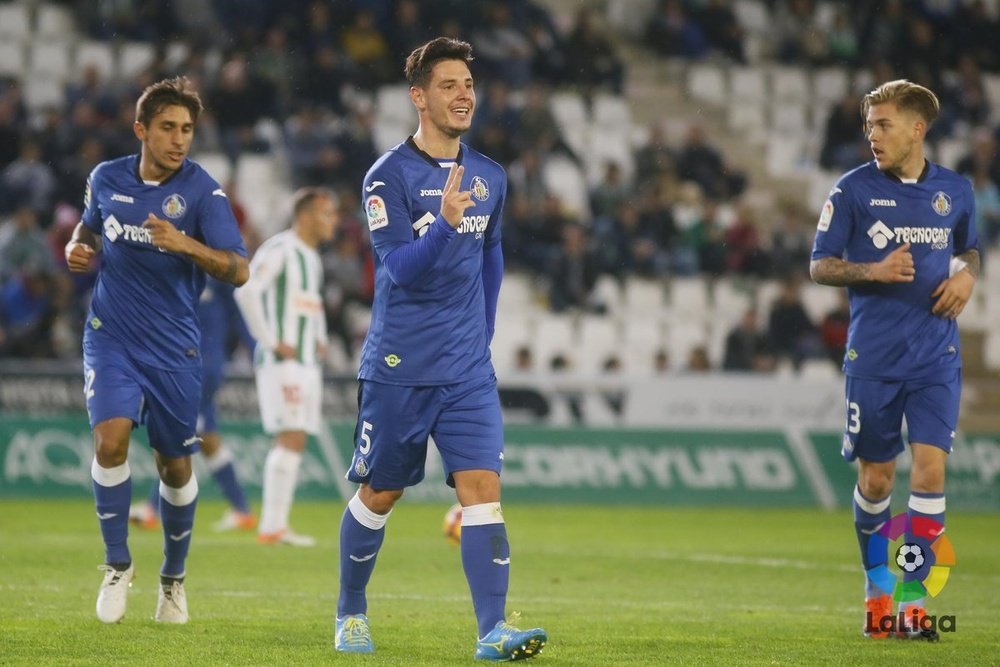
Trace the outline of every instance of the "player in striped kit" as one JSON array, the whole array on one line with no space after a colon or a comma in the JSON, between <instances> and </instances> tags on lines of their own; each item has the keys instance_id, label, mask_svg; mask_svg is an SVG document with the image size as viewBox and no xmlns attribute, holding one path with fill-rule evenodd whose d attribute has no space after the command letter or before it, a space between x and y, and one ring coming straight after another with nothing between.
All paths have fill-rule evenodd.
<instances>
[{"instance_id":1,"label":"player in striped kit","mask_svg":"<svg viewBox=\"0 0 1000 667\"><path fill-rule=\"evenodd\" d=\"M302 188L293 196L293 220L291 228L275 235L260 247L251 264L251 278L236 294L236 299L251 332L257 341L254 357L261 418L265 431L274 436L274 446L265 460L262 503L257 540L262 543L282 543L297 546L314 546L313 537L297 534L289 528L289 517L299 469L308 434L317 434L321 424L322 362L327 350L327 330L322 298L323 274L317 245L332 239L338 220L335 194L320 188Z\"/></svg>"}]
</instances>

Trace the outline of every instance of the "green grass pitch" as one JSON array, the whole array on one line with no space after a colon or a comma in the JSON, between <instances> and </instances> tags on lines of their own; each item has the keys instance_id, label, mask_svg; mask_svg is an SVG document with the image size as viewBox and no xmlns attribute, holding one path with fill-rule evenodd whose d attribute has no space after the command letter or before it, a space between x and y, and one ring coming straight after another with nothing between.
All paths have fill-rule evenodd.
<instances>
[{"instance_id":1,"label":"green grass pitch","mask_svg":"<svg viewBox=\"0 0 1000 667\"><path fill-rule=\"evenodd\" d=\"M954 615L957 629L936 643L862 639L862 584L850 516L844 511L538 506L510 504L505 510L512 547L512 579L508 609L522 611L522 626L543 625L551 638L535 665L982 665L1000 663L998 644L1000 532L996 515L953 512L948 518L948 533L958 556L949 583L929 607L931 614ZM252 534L213 534L208 527L223 511L219 501L202 502L188 566L187 590L192 621L186 626L163 627L153 623L161 534L131 530L130 542L138 572L125 621L109 627L98 623L94 611L102 549L93 505L85 500L4 501L0 508L0 665L315 665L435 665L471 662L476 629L457 550L440 533L446 506L401 503L393 515L369 592L369 614L377 653L371 656L338 655L331 647L337 590L337 535L342 503L301 502L292 510L295 529L320 538L315 549L257 545Z\"/></svg>"}]
</instances>

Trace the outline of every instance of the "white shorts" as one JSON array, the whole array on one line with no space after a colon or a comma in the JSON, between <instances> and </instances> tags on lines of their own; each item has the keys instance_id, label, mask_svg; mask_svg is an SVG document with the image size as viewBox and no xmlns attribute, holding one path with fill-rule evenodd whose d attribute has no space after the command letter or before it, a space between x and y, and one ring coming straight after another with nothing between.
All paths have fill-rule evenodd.
<instances>
[{"instance_id":1,"label":"white shorts","mask_svg":"<svg viewBox=\"0 0 1000 667\"><path fill-rule=\"evenodd\" d=\"M320 367L303 365L297 361L283 361L264 365L256 369L256 383L263 429L270 435L286 431L304 431L312 435L318 434L321 424L322 376Z\"/></svg>"}]
</instances>

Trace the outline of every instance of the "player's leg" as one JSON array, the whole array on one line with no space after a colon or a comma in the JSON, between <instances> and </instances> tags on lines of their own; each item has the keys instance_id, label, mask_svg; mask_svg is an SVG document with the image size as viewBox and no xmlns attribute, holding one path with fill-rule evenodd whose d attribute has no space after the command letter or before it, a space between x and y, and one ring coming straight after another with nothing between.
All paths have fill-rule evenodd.
<instances>
[{"instance_id":1,"label":"player's leg","mask_svg":"<svg viewBox=\"0 0 1000 667\"><path fill-rule=\"evenodd\" d=\"M317 434L320 424L320 410L322 387L320 370L294 361L283 361L258 367L256 375L257 388L264 431L274 436L274 444L265 460L263 480L261 514L258 529L258 541L262 543L283 543L298 546L315 546L315 538L297 534L289 528L289 518L300 467L309 434Z\"/></svg>"},{"instance_id":2,"label":"player's leg","mask_svg":"<svg viewBox=\"0 0 1000 667\"><path fill-rule=\"evenodd\" d=\"M105 547L105 573L99 592L96 608L98 618L107 624L120 621L126 611L128 590L135 575L127 542L129 505L132 491L131 473L127 459L131 429L141 419L142 393L136 370L114 344L104 344L99 333L89 331L84 340L84 367L86 404L94 439L95 455L91 469L96 510Z\"/></svg>"},{"instance_id":3,"label":"player's leg","mask_svg":"<svg viewBox=\"0 0 1000 667\"><path fill-rule=\"evenodd\" d=\"M198 482L191 465L191 455L198 451L199 441L196 432L198 399L201 393L200 370L184 371L167 371L147 367L144 372L147 413L146 421L150 444L153 449L160 478L159 492L160 496L159 510L164 536L164 558L160 573L160 583L155 621L170 623L186 623L188 619L187 603L183 585L186 574L186 560L190 547L198 495Z\"/></svg>"},{"instance_id":4,"label":"player's leg","mask_svg":"<svg viewBox=\"0 0 1000 667\"><path fill-rule=\"evenodd\" d=\"M503 448L503 430L495 378L489 377L442 388L443 408L433 433L450 483L454 485L462 510L462 531L461 546L463 569L470 589L478 627L476 659L511 660L531 657L539 652L547 640L547 634L540 628L522 631L513 626L516 615L505 621L506 598L509 585L510 551L500 500L501 491L500 476Z\"/></svg>"},{"instance_id":5,"label":"player's leg","mask_svg":"<svg viewBox=\"0 0 1000 667\"><path fill-rule=\"evenodd\" d=\"M910 481L911 491L907 508L908 522L904 538L906 545L914 545L923 561L911 571L904 568L901 592L903 599L898 608L909 628L905 635L912 638L937 639L937 634L919 626L922 619L926 616L925 601L927 590L924 584L930 567L934 565L933 543L945 532L945 469L958 419L961 388L961 371L955 370L947 373L946 377L932 381L915 381L908 383L909 392L905 411L911 448L912 462Z\"/></svg>"},{"instance_id":6,"label":"player's leg","mask_svg":"<svg viewBox=\"0 0 1000 667\"><path fill-rule=\"evenodd\" d=\"M848 377L846 382L847 406L847 422L844 436L843 453L848 461L858 460L858 480L853 499L854 523L863 568L865 572L865 595L866 605L863 631L866 636L885 639L889 635L882 627L882 619L893 615L892 590L895 580L886 567L888 554L871 547L873 535L891 518L890 505L895 476L895 459L904 448L901 436L901 427L904 401L901 383L879 382Z\"/></svg>"},{"instance_id":7,"label":"player's leg","mask_svg":"<svg viewBox=\"0 0 1000 667\"><path fill-rule=\"evenodd\" d=\"M358 393L359 415L354 437L355 450L347 479L361 485L346 507L340 524L340 589L338 598L334 646L338 651L364 653L375 650L368 625L366 589L374 570L390 513L406 486L416 485L423 477L429 428L436 416L434 406L435 388L409 388L362 381Z\"/></svg>"},{"instance_id":8,"label":"player's leg","mask_svg":"<svg viewBox=\"0 0 1000 667\"><path fill-rule=\"evenodd\" d=\"M251 530L256 526L256 519L252 516L244 490L237 476L231 451L222 441L218 428L215 401L215 396L223 380L223 369L224 361L220 356L218 360L203 358L202 390L199 408L198 430L201 435L201 450L207 467L216 483L229 503L230 507L219 521L214 524L213 528L218 531L238 529Z\"/></svg>"}]
</instances>

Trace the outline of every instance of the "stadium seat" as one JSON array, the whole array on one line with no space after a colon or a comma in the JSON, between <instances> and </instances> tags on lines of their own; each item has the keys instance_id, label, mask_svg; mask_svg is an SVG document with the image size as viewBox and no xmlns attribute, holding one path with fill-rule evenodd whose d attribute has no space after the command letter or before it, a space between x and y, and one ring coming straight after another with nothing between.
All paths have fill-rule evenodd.
<instances>
[{"instance_id":1,"label":"stadium seat","mask_svg":"<svg viewBox=\"0 0 1000 667\"><path fill-rule=\"evenodd\" d=\"M30 44L29 69L27 80L40 77L45 77L62 81L68 80L70 73L70 51L68 43L60 40L47 40L45 41L35 41Z\"/></svg>"},{"instance_id":2,"label":"stadium seat","mask_svg":"<svg viewBox=\"0 0 1000 667\"><path fill-rule=\"evenodd\" d=\"M25 39L31 32L31 24L29 12L29 7L26 3L4 2L0 4L0 40Z\"/></svg>"},{"instance_id":3,"label":"stadium seat","mask_svg":"<svg viewBox=\"0 0 1000 667\"><path fill-rule=\"evenodd\" d=\"M614 162L621 170L625 182L630 182L634 171L634 158L629 141L628 126L620 126L615 129L610 128L595 131L590 134L590 143L588 149L584 154L588 156L587 163L587 180L590 185L597 185L603 179L607 162Z\"/></svg>"},{"instance_id":4,"label":"stadium seat","mask_svg":"<svg viewBox=\"0 0 1000 667\"><path fill-rule=\"evenodd\" d=\"M691 64L687 70L686 87L688 95L695 100L721 106L725 104L728 98L728 87L723 69L717 65L705 63Z\"/></svg>"},{"instance_id":5,"label":"stadium seat","mask_svg":"<svg viewBox=\"0 0 1000 667\"><path fill-rule=\"evenodd\" d=\"M968 142L964 139L958 138L946 138L938 141L935 147L933 157L934 161L950 169L954 169L959 161L969 150Z\"/></svg>"},{"instance_id":6,"label":"stadium seat","mask_svg":"<svg viewBox=\"0 0 1000 667\"><path fill-rule=\"evenodd\" d=\"M531 340L533 324L528 313L515 311L506 311L498 314L498 321L494 337L490 345L492 360L497 373L501 375L515 371L517 350L524 345L532 349ZM540 362L537 358L536 364Z\"/></svg>"},{"instance_id":7,"label":"stadium seat","mask_svg":"<svg viewBox=\"0 0 1000 667\"><path fill-rule=\"evenodd\" d=\"M179 70L189 55L190 51L189 45L183 41L176 40L168 43L165 49L165 62L168 68L172 70Z\"/></svg>"},{"instance_id":8,"label":"stadium seat","mask_svg":"<svg viewBox=\"0 0 1000 667\"><path fill-rule=\"evenodd\" d=\"M608 24L634 37L641 39L644 35L646 27L650 18L656 9L659 0L631 0L627 2L606 2L607 9L606 16Z\"/></svg>"},{"instance_id":9,"label":"stadium seat","mask_svg":"<svg viewBox=\"0 0 1000 667\"><path fill-rule=\"evenodd\" d=\"M102 79L106 81L116 80L117 74L115 67L115 55L109 43L94 40L80 42L77 46L74 58L74 75L80 75L88 66L93 65L97 67Z\"/></svg>"},{"instance_id":10,"label":"stadium seat","mask_svg":"<svg viewBox=\"0 0 1000 667\"><path fill-rule=\"evenodd\" d=\"M751 66L734 66L729 69L729 103L764 102L768 100L769 94L764 68Z\"/></svg>"},{"instance_id":11,"label":"stadium seat","mask_svg":"<svg viewBox=\"0 0 1000 667\"><path fill-rule=\"evenodd\" d=\"M24 98L27 108L32 112L38 112L48 108L62 108L65 103L64 89L60 80L47 76L33 76L24 80Z\"/></svg>"},{"instance_id":12,"label":"stadium seat","mask_svg":"<svg viewBox=\"0 0 1000 667\"><path fill-rule=\"evenodd\" d=\"M636 317L641 319L656 318L661 317L665 309L665 302L663 285L659 281L635 277L629 277L624 284L624 301L626 317Z\"/></svg>"},{"instance_id":13,"label":"stadium seat","mask_svg":"<svg viewBox=\"0 0 1000 667\"><path fill-rule=\"evenodd\" d=\"M200 152L192 157L217 181L225 187L232 176L232 165L227 156L222 153L214 152Z\"/></svg>"},{"instance_id":14,"label":"stadium seat","mask_svg":"<svg viewBox=\"0 0 1000 667\"><path fill-rule=\"evenodd\" d=\"M775 101L771 109L771 121L770 126L772 130L783 136L791 135L797 138L805 138L810 132L810 121L806 105L801 103L790 101Z\"/></svg>"},{"instance_id":15,"label":"stadium seat","mask_svg":"<svg viewBox=\"0 0 1000 667\"><path fill-rule=\"evenodd\" d=\"M415 125L416 113L409 96L409 86L405 84L381 86L378 90L375 97L376 115L377 122L393 122L398 125Z\"/></svg>"},{"instance_id":16,"label":"stadium seat","mask_svg":"<svg viewBox=\"0 0 1000 667\"><path fill-rule=\"evenodd\" d=\"M603 274L598 278L592 293L593 301L604 305L609 316L614 317L621 313L623 308L622 301L622 286L618 279L607 274Z\"/></svg>"},{"instance_id":17,"label":"stadium seat","mask_svg":"<svg viewBox=\"0 0 1000 667\"><path fill-rule=\"evenodd\" d=\"M740 25L745 30L751 33L758 33L762 34L770 32L772 28L770 14L766 5L760 0L735 0L732 4L732 9Z\"/></svg>"},{"instance_id":18,"label":"stadium seat","mask_svg":"<svg viewBox=\"0 0 1000 667\"><path fill-rule=\"evenodd\" d=\"M590 208L587 184L585 177L576 164L566 157L559 155L554 155L545 161L543 168L543 177L546 188L549 192L557 195L567 209L582 219L590 219Z\"/></svg>"},{"instance_id":19,"label":"stadium seat","mask_svg":"<svg viewBox=\"0 0 1000 667\"><path fill-rule=\"evenodd\" d=\"M668 351L672 358L675 367L683 367L686 363L691 350L700 346L708 347L708 333L705 326L701 322L679 321L675 320L667 324L667 331ZM714 368L720 363L720 359L710 357L711 364Z\"/></svg>"},{"instance_id":20,"label":"stadium seat","mask_svg":"<svg viewBox=\"0 0 1000 667\"><path fill-rule=\"evenodd\" d=\"M823 381L834 381L840 378L842 372L828 359L807 359L803 361L799 371L799 376L804 379Z\"/></svg>"},{"instance_id":21,"label":"stadium seat","mask_svg":"<svg viewBox=\"0 0 1000 667\"><path fill-rule=\"evenodd\" d=\"M735 104L727 106L727 124L729 129L740 133L750 141L756 144L762 144L766 139L767 117L764 104L760 103L745 103L743 104Z\"/></svg>"},{"instance_id":22,"label":"stadium seat","mask_svg":"<svg viewBox=\"0 0 1000 667\"><path fill-rule=\"evenodd\" d=\"M710 310L706 281L698 276L693 278L675 278L670 281L668 288L671 319L678 318L688 321L699 321L707 316Z\"/></svg>"},{"instance_id":23,"label":"stadium seat","mask_svg":"<svg viewBox=\"0 0 1000 667\"><path fill-rule=\"evenodd\" d=\"M836 308L840 299L840 290L829 286L821 285L806 280L802 285L802 302L807 313L814 324L819 325L827 314Z\"/></svg>"},{"instance_id":24,"label":"stadium seat","mask_svg":"<svg viewBox=\"0 0 1000 667\"><path fill-rule=\"evenodd\" d=\"M534 308L535 300L530 276L524 273L516 272L506 272L503 278L498 299L498 312L509 313L520 313Z\"/></svg>"},{"instance_id":25,"label":"stadium seat","mask_svg":"<svg viewBox=\"0 0 1000 667\"><path fill-rule=\"evenodd\" d=\"M818 103L835 104L847 93L849 84L847 71L840 67L831 67L817 70L812 74L812 97Z\"/></svg>"},{"instance_id":26,"label":"stadium seat","mask_svg":"<svg viewBox=\"0 0 1000 667\"><path fill-rule=\"evenodd\" d=\"M16 39L4 37L0 39L0 71L0 75L7 75L19 78L23 78L27 66L25 54L25 49L23 43Z\"/></svg>"},{"instance_id":27,"label":"stadium seat","mask_svg":"<svg viewBox=\"0 0 1000 667\"><path fill-rule=\"evenodd\" d=\"M551 368L551 361L557 355L563 355L569 363L571 369L578 368L580 364L574 318L570 315L550 313L542 311L538 319L532 341L532 349L536 364L538 368L546 371Z\"/></svg>"},{"instance_id":28,"label":"stadium seat","mask_svg":"<svg viewBox=\"0 0 1000 667\"><path fill-rule=\"evenodd\" d=\"M606 94L597 94L593 101L593 121L594 125L614 131L622 128L627 129L631 124L631 116L627 101L621 96Z\"/></svg>"},{"instance_id":29,"label":"stadium seat","mask_svg":"<svg viewBox=\"0 0 1000 667\"><path fill-rule=\"evenodd\" d=\"M806 148L806 139L801 136L791 136L777 129L769 134L765 148L765 162L769 174L775 177L784 177L801 174L804 166L804 156Z\"/></svg>"},{"instance_id":30,"label":"stadium seat","mask_svg":"<svg viewBox=\"0 0 1000 667\"><path fill-rule=\"evenodd\" d=\"M74 34L76 25L71 8L60 4L50 3L42 3L37 7L36 24L36 34L42 38L65 38Z\"/></svg>"},{"instance_id":31,"label":"stadium seat","mask_svg":"<svg viewBox=\"0 0 1000 667\"><path fill-rule=\"evenodd\" d=\"M156 58L156 53L152 44L144 42L126 42L119 47L118 60L118 73L122 78L131 79L137 76L153 64Z\"/></svg>"},{"instance_id":32,"label":"stadium seat","mask_svg":"<svg viewBox=\"0 0 1000 667\"><path fill-rule=\"evenodd\" d=\"M804 104L810 100L811 93L809 79L804 69L797 67L780 66L771 68L770 73L772 99L782 102L791 102Z\"/></svg>"},{"instance_id":33,"label":"stadium seat","mask_svg":"<svg viewBox=\"0 0 1000 667\"><path fill-rule=\"evenodd\" d=\"M587 372L601 372L604 362L609 356L614 355L621 357L621 351L623 340L623 334L617 322L610 317L595 315L582 315L578 323L578 368Z\"/></svg>"}]
</instances>

